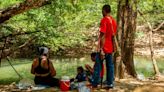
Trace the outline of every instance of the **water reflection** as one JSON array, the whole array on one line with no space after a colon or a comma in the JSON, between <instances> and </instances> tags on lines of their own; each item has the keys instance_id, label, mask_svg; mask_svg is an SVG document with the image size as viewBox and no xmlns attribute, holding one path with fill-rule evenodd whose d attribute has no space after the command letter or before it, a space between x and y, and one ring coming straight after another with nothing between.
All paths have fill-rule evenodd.
<instances>
[{"instance_id":1,"label":"water reflection","mask_svg":"<svg viewBox=\"0 0 164 92\"><path fill-rule=\"evenodd\" d=\"M83 68L85 64L88 64L93 65L93 62L91 62L90 57L86 56L85 57L79 58L60 58L58 57L57 59L57 57L53 60L54 64L57 68L58 71L59 69L59 73L60 75L64 74L64 73L65 70L69 72L71 72L71 74L68 74L66 71L65 73L68 75L72 76L76 74L76 68L79 66L83 66ZM154 72L151 59L148 57L139 56L135 56L134 59L135 68L137 72L138 75L143 78L148 77L150 77L154 75ZM164 66L163 68L164 64L164 58L159 58L161 59L157 59L157 62L160 72L164 74ZM61 69L63 73L60 73ZM58 67L59 66L61 67Z\"/></svg>"}]
</instances>

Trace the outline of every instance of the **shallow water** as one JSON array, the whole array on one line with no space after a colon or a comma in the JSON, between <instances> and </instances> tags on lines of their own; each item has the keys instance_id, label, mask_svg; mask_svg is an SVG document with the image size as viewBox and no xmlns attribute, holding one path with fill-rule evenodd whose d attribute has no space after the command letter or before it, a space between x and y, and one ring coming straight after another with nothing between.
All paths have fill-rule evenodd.
<instances>
[{"instance_id":1,"label":"shallow water","mask_svg":"<svg viewBox=\"0 0 164 92\"><path fill-rule=\"evenodd\" d=\"M51 60L52 61L55 68L57 72L57 73L56 77L59 78L66 75L72 78L76 76L77 71L77 67L79 66L83 66L83 68L85 64L89 64L89 65L93 66L94 63L92 62L88 56L84 56L86 57L78 58L61 58L57 57ZM134 60L135 66L137 73L138 74L139 74L141 78L150 77L154 75L154 73L152 63L150 58L148 57L139 56L135 56ZM0 67L0 75L4 75L2 76L0 76L0 84L2 83L4 84L11 83L15 81L18 81L19 79L18 75L17 75L8 63L9 62L2 62L2 67ZM33 79L34 77L30 72L31 68L32 60L26 59L16 59L11 61L13 65L20 74L22 76L25 78L28 78ZM161 73L164 74L164 58L160 58L156 60L158 61L157 62L158 66Z\"/></svg>"},{"instance_id":2,"label":"shallow water","mask_svg":"<svg viewBox=\"0 0 164 92\"><path fill-rule=\"evenodd\" d=\"M138 74L142 74L147 77L149 76L153 76L154 74L153 65L150 57L139 56L135 56L134 58L134 62L136 70ZM156 61L157 61L157 65L161 73L164 74L164 58L157 58Z\"/></svg>"},{"instance_id":3,"label":"shallow water","mask_svg":"<svg viewBox=\"0 0 164 92\"><path fill-rule=\"evenodd\" d=\"M150 77L154 75L154 72L151 59L150 58L150 57L139 56L135 56L134 59L135 68L137 72L137 74L142 75L145 77ZM62 59L58 59L54 60L54 63L58 63L58 62L62 63L62 61L65 65L62 66L68 69L66 70L68 70L75 73L76 71L76 67L80 66L84 66L85 64L89 64L93 65L93 61L92 63L90 59L87 55L86 57L80 58L67 58L63 59L62 57ZM164 74L164 58L157 58L156 61L157 59L157 64L161 73ZM71 65L73 69L74 66L74 70L71 70L70 67ZM68 66L68 67L65 66L69 65Z\"/></svg>"}]
</instances>

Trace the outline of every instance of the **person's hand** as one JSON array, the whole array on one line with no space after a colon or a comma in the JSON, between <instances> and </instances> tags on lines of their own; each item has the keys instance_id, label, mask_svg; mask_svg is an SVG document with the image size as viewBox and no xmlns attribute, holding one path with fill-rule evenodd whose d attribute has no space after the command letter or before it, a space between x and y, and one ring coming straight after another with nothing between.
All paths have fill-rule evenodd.
<instances>
[{"instance_id":1,"label":"person's hand","mask_svg":"<svg viewBox=\"0 0 164 92\"><path fill-rule=\"evenodd\" d=\"M103 56L106 54L104 52L101 48L100 53L100 55Z\"/></svg>"},{"instance_id":2,"label":"person's hand","mask_svg":"<svg viewBox=\"0 0 164 92\"><path fill-rule=\"evenodd\" d=\"M87 64L85 64L85 68L88 69L89 69L90 66Z\"/></svg>"},{"instance_id":3,"label":"person's hand","mask_svg":"<svg viewBox=\"0 0 164 92\"><path fill-rule=\"evenodd\" d=\"M102 61L105 57L105 55L101 55L100 53L100 57Z\"/></svg>"},{"instance_id":4,"label":"person's hand","mask_svg":"<svg viewBox=\"0 0 164 92\"><path fill-rule=\"evenodd\" d=\"M97 52L100 52L102 50L99 48L97 48Z\"/></svg>"}]
</instances>

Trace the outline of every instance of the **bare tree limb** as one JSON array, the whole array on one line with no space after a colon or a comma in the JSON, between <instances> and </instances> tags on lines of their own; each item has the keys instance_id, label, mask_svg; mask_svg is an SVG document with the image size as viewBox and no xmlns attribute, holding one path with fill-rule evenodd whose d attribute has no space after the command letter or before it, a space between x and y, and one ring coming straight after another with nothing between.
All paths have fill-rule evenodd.
<instances>
[{"instance_id":1,"label":"bare tree limb","mask_svg":"<svg viewBox=\"0 0 164 92\"><path fill-rule=\"evenodd\" d=\"M157 31L158 30L164 25L164 21L160 24L159 24L157 28L152 31Z\"/></svg>"},{"instance_id":2,"label":"bare tree limb","mask_svg":"<svg viewBox=\"0 0 164 92\"><path fill-rule=\"evenodd\" d=\"M1 11L0 12L0 24L8 20L12 17L18 14L22 13L31 9L40 7L45 5L50 4L50 0L25 0L25 1L17 5L15 5L6 9L5 9Z\"/></svg>"},{"instance_id":3,"label":"bare tree limb","mask_svg":"<svg viewBox=\"0 0 164 92\"><path fill-rule=\"evenodd\" d=\"M153 42L152 35L153 37L153 32L154 30L151 24L149 23L151 22L148 22L141 12L138 10L139 13L143 19L148 25L150 31L149 32L149 44L150 48L151 58L154 70L156 76L160 75L161 74L157 65L156 60L154 54ZM160 27L160 25L156 28L157 31ZM161 24L162 26L163 24L164 23Z\"/></svg>"},{"instance_id":4,"label":"bare tree limb","mask_svg":"<svg viewBox=\"0 0 164 92\"><path fill-rule=\"evenodd\" d=\"M36 38L34 37L33 37L28 40L28 41L21 45L16 49L15 50L21 49L22 48L26 46L32 41Z\"/></svg>"},{"instance_id":5,"label":"bare tree limb","mask_svg":"<svg viewBox=\"0 0 164 92\"><path fill-rule=\"evenodd\" d=\"M3 52L2 55L3 53L2 58L5 58L10 55L14 52L27 46L34 40L36 39L36 35L35 37L28 38L30 39L23 44L15 48L11 48L7 49L4 50L4 54Z\"/></svg>"},{"instance_id":6,"label":"bare tree limb","mask_svg":"<svg viewBox=\"0 0 164 92\"><path fill-rule=\"evenodd\" d=\"M10 61L9 57L6 58L8 62L11 66L15 72L19 77L20 79L24 79L23 78L18 72L15 68Z\"/></svg>"},{"instance_id":7,"label":"bare tree limb","mask_svg":"<svg viewBox=\"0 0 164 92\"><path fill-rule=\"evenodd\" d=\"M164 20L161 24L159 24L157 28L153 29L150 23L150 21L149 23L143 15L143 13L140 13L142 12L138 10L138 13L142 16L144 21L147 22L148 26L149 26L150 30L155 31L159 30L164 24Z\"/></svg>"}]
</instances>

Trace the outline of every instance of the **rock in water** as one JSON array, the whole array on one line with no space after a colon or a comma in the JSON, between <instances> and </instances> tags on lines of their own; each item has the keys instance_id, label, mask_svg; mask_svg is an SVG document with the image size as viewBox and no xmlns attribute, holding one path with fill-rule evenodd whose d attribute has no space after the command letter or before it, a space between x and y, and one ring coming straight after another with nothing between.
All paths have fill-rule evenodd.
<instances>
[{"instance_id":1,"label":"rock in water","mask_svg":"<svg viewBox=\"0 0 164 92\"><path fill-rule=\"evenodd\" d=\"M145 80L145 76L142 74L138 74L137 77L139 80Z\"/></svg>"}]
</instances>

